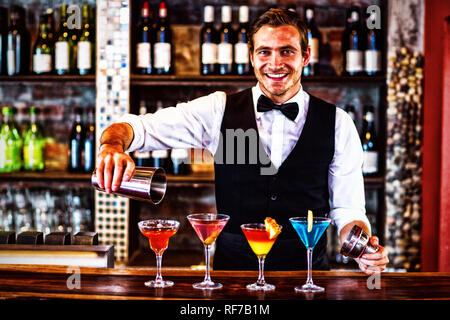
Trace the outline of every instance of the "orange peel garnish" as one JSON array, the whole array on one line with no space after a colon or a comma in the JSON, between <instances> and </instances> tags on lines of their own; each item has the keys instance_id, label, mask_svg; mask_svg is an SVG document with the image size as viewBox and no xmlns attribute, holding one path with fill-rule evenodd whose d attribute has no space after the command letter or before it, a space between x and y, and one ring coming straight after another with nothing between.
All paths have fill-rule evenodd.
<instances>
[{"instance_id":1,"label":"orange peel garnish","mask_svg":"<svg viewBox=\"0 0 450 320\"><path fill-rule=\"evenodd\" d=\"M266 217L264 221L266 232L269 232L269 239L273 239L277 237L281 232L281 228L274 219L270 218L271 217Z\"/></svg>"}]
</instances>

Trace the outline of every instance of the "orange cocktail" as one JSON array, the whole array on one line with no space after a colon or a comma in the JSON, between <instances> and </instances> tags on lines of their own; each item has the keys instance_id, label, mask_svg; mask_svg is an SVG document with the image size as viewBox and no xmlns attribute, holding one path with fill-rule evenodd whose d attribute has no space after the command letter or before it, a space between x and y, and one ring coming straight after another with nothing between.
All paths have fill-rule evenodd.
<instances>
[{"instance_id":1,"label":"orange cocktail","mask_svg":"<svg viewBox=\"0 0 450 320\"><path fill-rule=\"evenodd\" d=\"M265 282L264 275L264 262L267 255L270 251L273 245L281 231L282 227L277 224L275 220L269 217L265 217L264 224L260 223L241 224L241 228L251 248L257 257L259 266L259 275L257 280L255 283L247 285L246 288L250 290L256 290L267 291L274 290L275 286Z\"/></svg>"},{"instance_id":2,"label":"orange cocktail","mask_svg":"<svg viewBox=\"0 0 450 320\"><path fill-rule=\"evenodd\" d=\"M169 242L169 238L176 234L177 230L170 226L164 226L166 227L161 227L153 229L147 230L142 230L142 234L149 239L150 248L157 254L161 254L167 249Z\"/></svg>"},{"instance_id":3,"label":"orange cocktail","mask_svg":"<svg viewBox=\"0 0 450 320\"><path fill-rule=\"evenodd\" d=\"M172 286L175 284L171 281L163 280L161 273L162 265L162 258L164 251L168 248L169 240L177 231L179 227L179 222L175 220L157 219L149 219L151 220L140 221L138 224L139 229L143 235L147 237L151 248L156 253L157 272L155 280L145 282L145 286L151 287L162 288Z\"/></svg>"},{"instance_id":4,"label":"orange cocktail","mask_svg":"<svg viewBox=\"0 0 450 320\"><path fill-rule=\"evenodd\" d=\"M251 248L256 255L257 256L266 256L271 249L277 237L270 239L269 232L267 232L264 225L260 223L259 227L253 229L251 228L241 228Z\"/></svg>"}]
</instances>

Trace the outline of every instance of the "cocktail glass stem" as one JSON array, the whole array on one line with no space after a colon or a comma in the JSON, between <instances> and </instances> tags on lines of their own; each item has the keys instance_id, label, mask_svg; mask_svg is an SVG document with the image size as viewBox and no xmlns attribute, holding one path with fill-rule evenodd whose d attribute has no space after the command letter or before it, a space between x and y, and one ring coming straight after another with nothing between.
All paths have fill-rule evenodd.
<instances>
[{"instance_id":1,"label":"cocktail glass stem","mask_svg":"<svg viewBox=\"0 0 450 320\"><path fill-rule=\"evenodd\" d=\"M156 253L156 267L157 272L155 280L156 283L163 283L163 279L161 274L162 264L162 254L160 253Z\"/></svg>"},{"instance_id":2,"label":"cocktail glass stem","mask_svg":"<svg viewBox=\"0 0 450 320\"><path fill-rule=\"evenodd\" d=\"M309 285L313 285L312 274L312 259L313 249L308 247L307 250L307 265L308 269L307 276L307 280L306 284Z\"/></svg>"},{"instance_id":3,"label":"cocktail glass stem","mask_svg":"<svg viewBox=\"0 0 450 320\"><path fill-rule=\"evenodd\" d=\"M264 286L266 283L264 277L264 268L265 256L260 256L258 257L259 269L259 273L257 281L257 285Z\"/></svg>"},{"instance_id":4,"label":"cocktail glass stem","mask_svg":"<svg viewBox=\"0 0 450 320\"><path fill-rule=\"evenodd\" d=\"M205 251L205 262L206 266L204 282L211 283L212 281L210 277L210 245L206 245L205 243L204 247Z\"/></svg>"}]
</instances>

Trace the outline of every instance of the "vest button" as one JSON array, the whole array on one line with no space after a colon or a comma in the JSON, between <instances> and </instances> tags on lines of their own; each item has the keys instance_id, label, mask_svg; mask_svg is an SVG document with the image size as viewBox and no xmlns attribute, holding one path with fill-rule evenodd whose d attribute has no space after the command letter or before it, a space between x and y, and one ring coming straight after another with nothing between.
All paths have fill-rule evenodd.
<instances>
[{"instance_id":1,"label":"vest button","mask_svg":"<svg viewBox=\"0 0 450 320\"><path fill-rule=\"evenodd\" d=\"M273 194L274 195L271 195L270 199L274 201L277 199L277 195Z\"/></svg>"}]
</instances>

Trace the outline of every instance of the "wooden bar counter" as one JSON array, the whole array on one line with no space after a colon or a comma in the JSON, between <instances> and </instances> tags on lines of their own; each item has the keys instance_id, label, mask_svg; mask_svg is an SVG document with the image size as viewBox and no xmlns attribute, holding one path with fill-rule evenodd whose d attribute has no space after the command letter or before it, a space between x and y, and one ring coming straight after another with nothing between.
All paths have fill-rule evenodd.
<instances>
[{"instance_id":1,"label":"wooden bar counter","mask_svg":"<svg viewBox=\"0 0 450 320\"><path fill-rule=\"evenodd\" d=\"M192 284L203 279L204 271L177 269L163 269L163 277L176 282L173 287L161 289L147 288L143 283L155 277L155 269L133 268L98 268L34 265L0 265L0 299L72 299L97 300L241 300L359 300L450 300L450 273L381 273L379 279L371 278L361 272L331 271L313 271L313 279L316 284L325 288L325 293L311 294L295 293L294 287L304 283L306 279L306 271L288 272L265 272L266 281L277 286L275 291L263 293L249 292L245 286L256 281L257 271L212 271L212 279L223 284L223 289L208 291L192 289Z\"/></svg>"}]
</instances>

